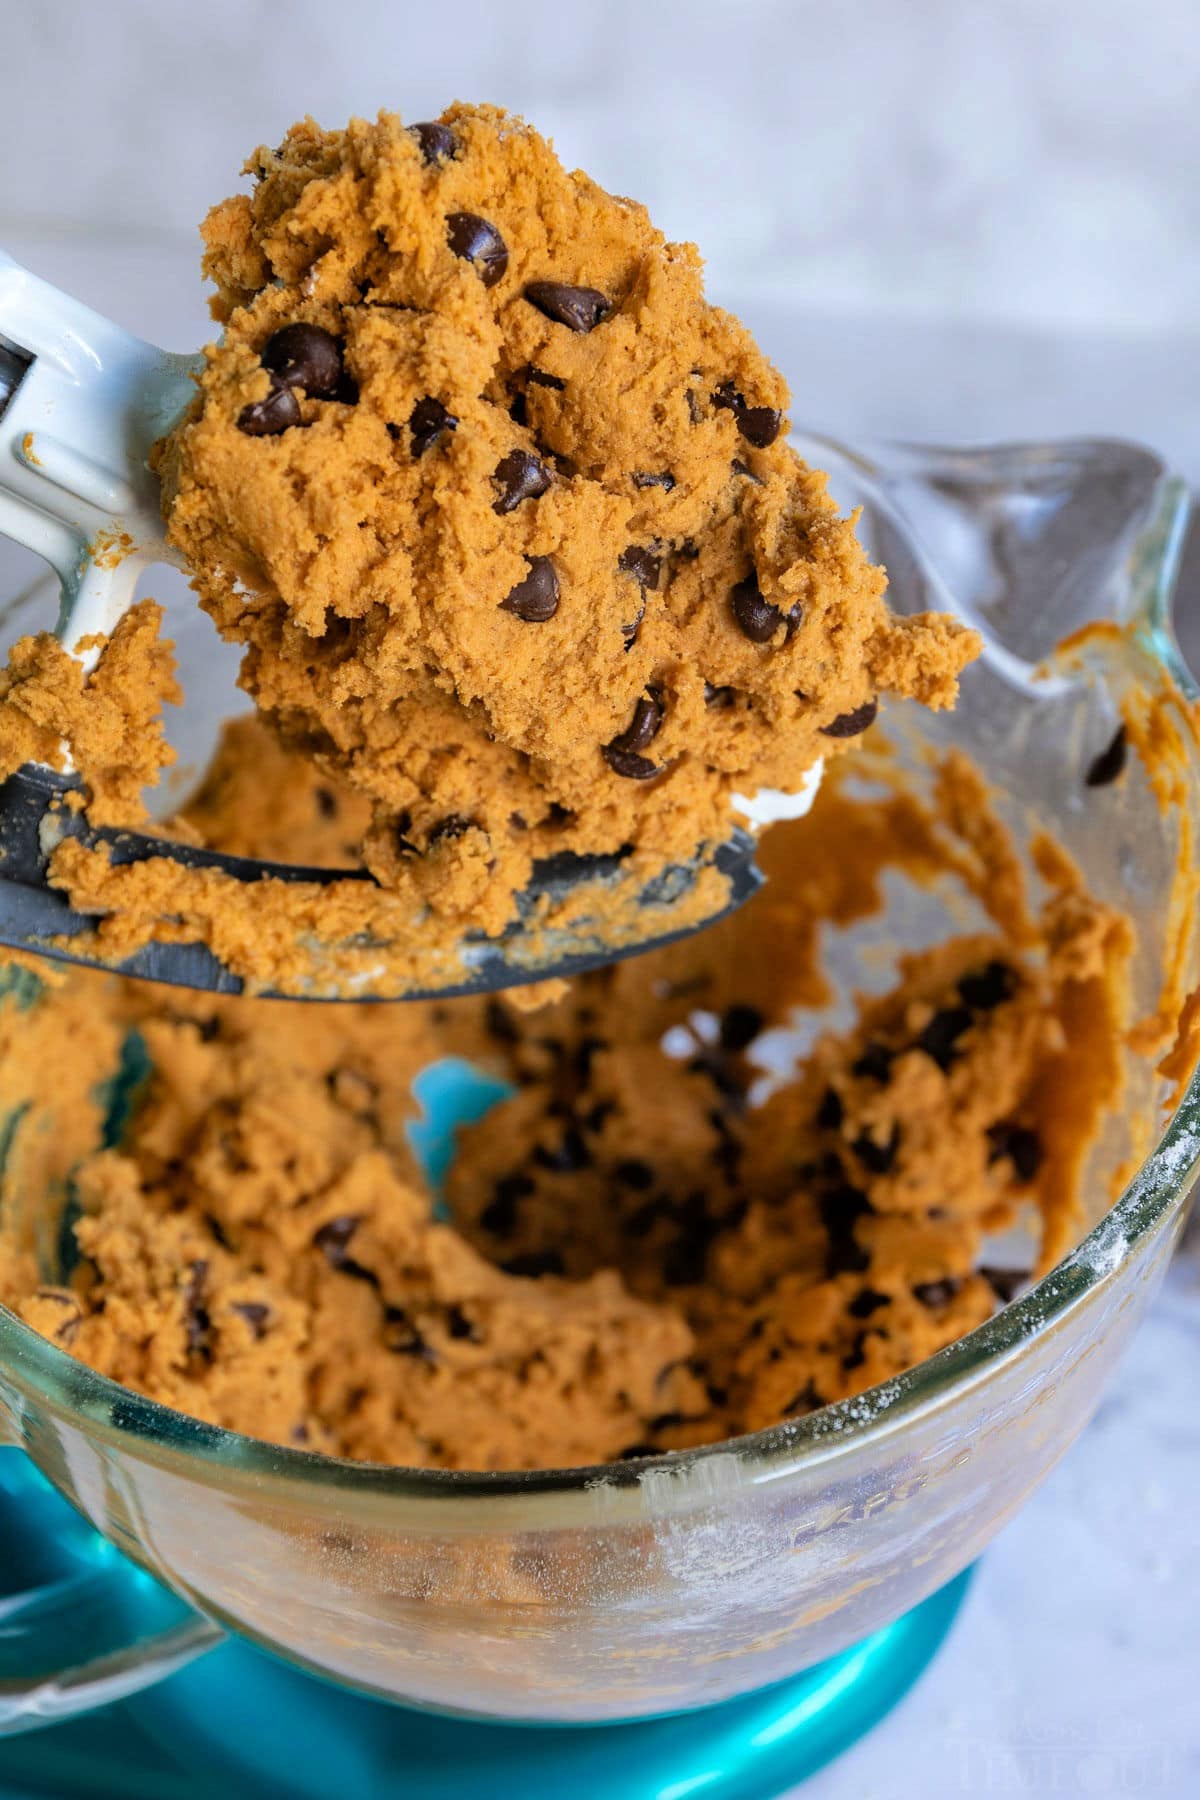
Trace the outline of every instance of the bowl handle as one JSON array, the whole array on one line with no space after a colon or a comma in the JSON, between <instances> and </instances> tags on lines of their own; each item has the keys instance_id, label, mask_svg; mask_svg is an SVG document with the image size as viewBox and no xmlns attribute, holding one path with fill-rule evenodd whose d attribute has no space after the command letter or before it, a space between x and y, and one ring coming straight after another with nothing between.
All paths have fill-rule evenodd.
<instances>
[{"instance_id":1,"label":"bowl handle","mask_svg":"<svg viewBox=\"0 0 1200 1800\"><path fill-rule=\"evenodd\" d=\"M21 1450L0 1448L0 1737L48 1726L126 1697L170 1675L223 1639L223 1632L121 1554L69 1506Z\"/></svg>"}]
</instances>

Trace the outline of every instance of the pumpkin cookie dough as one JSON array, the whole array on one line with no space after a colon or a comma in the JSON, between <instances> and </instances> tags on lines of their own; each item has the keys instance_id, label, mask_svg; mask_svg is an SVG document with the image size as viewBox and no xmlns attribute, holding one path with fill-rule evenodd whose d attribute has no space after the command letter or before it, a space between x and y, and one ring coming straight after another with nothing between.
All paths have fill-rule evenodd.
<instances>
[{"instance_id":1,"label":"pumpkin cookie dough","mask_svg":"<svg viewBox=\"0 0 1200 1800\"><path fill-rule=\"evenodd\" d=\"M328 133L307 119L247 163L255 188L215 206L202 229L223 341L209 349L194 407L156 452L167 530L223 636L247 646L240 680L280 738L347 784L371 810L364 859L379 881L457 926L500 932L538 857L631 849L658 868L729 837L733 796L767 786L797 793L815 764L860 737L888 692L947 707L978 640L948 616L890 614L881 570L871 566L824 483L786 444L787 387L736 319L705 301L695 247L666 242L641 207L560 166L549 144L521 120L493 108L454 105L436 122L406 126L393 114Z\"/></svg>"},{"instance_id":2,"label":"pumpkin cookie dough","mask_svg":"<svg viewBox=\"0 0 1200 1800\"><path fill-rule=\"evenodd\" d=\"M0 1108L7 1123L0 1238L0 1298L56 1344L114 1379L197 1417L277 1442L363 1459L452 1469L576 1466L717 1440L812 1410L907 1368L979 1323L1029 1276L1036 1260L994 1268L988 1238L1022 1217L1035 1226L1037 1267L1049 1267L1079 1231L1083 1159L1122 1084L1128 925L1088 896L1065 857L1045 859L1039 904L976 776L952 759L928 808L875 768L869 791L833 779L808 820L773 828L762 846L770 882L740 913L701 937L583 979L532 1014L498 998L395 1007L313 1007L200 995L74 970L35 999L35 978L15 969L0 1014ZM991 916L898 963L888 989L859 1003L856 1021L765 1065L769 1039L828 1005L827 935L877 917L895 878L931 893L946 884ZM218 836L230 811L256 855L284 828L315 858L337 854L357 801L299 759L276 767L288 804L255 818L244 798L263 762L263 726L250 719L234 727L195 811ZM451 1053L509 1081L512 1095L462 1135L442 1209L435 1212L406 1136L416 1071Z\"/></svg>"}]
</instances>

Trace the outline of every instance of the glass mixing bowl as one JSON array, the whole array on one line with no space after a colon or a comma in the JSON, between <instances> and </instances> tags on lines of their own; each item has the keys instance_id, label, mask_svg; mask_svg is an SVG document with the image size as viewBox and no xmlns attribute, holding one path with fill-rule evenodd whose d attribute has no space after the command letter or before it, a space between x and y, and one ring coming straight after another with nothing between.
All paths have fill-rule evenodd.
<instances>
[{"instance_id":1,"label":"glass mixing bowl","mask_svg":"<svg viewBox=\"0 0 1200 1800\"><path fill-rule=\"evenodd\" d=\"M1156 1127L1167 1085L1144 1063L1132 1069L1127 1113L1109 1126L1089 1168L1090 1233L1054 1271L983 1327L884 1387L757 1435L642 1463L529 1474L436 1473L351 1464L211 1429L112 1385L0 1310L0 1430L125 1557L87 1554L62 1582L0 1601L0 1727L15 1731L112 1698L159 1677L233 1630L301 1666L365 1691L437 1710L504 1720L610 1721L692 1708L757 1689L830 1657L905 1612L961 1572L1037 1486L1086 1423L1163 1270L1180 1227L1200 1151L1200 1087L1195 1080L1164 1131ZM890 570L894 604L907 611L948 604L982 630L989 646L952 717L891 718L903 742L964 747L993 781L1014 832L1048 825L1080 861L1093 891L1124 906L1140 931L1133 981L1138 1016L1155 1008L1168 955L1177 955L1189 985L1200 977L1200 948L1179 904L1177 870L1200 810L1200 763L1189 722L1193 689L1172 642L1167 611L1184 510L1182 491L1151 454L1123 444L1081 443L974 451L888 449L857 454L814 439L800 448L828 468L839 500L862 505L865 539ZM1111 738L1120 705L1141 698L1177 724L1182 740L1165 807L1155 801L1140 763L1098 803L1082 779L1090 760ZM1135 1119L1154 1121L1155 1147L1112 1207L1112 1173L1136 1146ZM1102 617L1121 623L1039 676L1037 666L1065 636ZM46 1545L29 1544L30 1590ZM21 1497L9 1479L9 1530Z\"/></svg>"}]
</instances>

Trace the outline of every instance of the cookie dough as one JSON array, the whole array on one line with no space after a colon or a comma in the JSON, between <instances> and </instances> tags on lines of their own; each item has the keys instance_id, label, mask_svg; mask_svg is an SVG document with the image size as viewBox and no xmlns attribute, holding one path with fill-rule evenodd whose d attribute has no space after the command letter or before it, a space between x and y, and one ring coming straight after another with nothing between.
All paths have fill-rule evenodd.
<instances>
[{"instance_id":1,"label":"cookie dough","mask_svg":"<svg viewBox=\"0 0 1200 1800\"><path fill-rule=\"evenodd\" d=\"M194 408L157 451L167 530L223 636L246 645L241 681L280 738L346 782L371 808L364 859L381 882L455 924L499 932L539 856L630 847L661 866L730 835L732 796L770 786L796 792L814 763L860 738L885 693L946 707L978 639L947 616L898 617L824 480L786 445L787 387L736 319L705 301L696 249L665 241L640 206L564 169L535 130L495 108L454 105L438 121L405 127L394 114L326 133L308 119L248 161L255 189L217 205L202 228L223 341L209 349Z\"/></svg>"},{"instance_id":2,"label":"cookie dough","mask_svg":"<svg viewBox=\"0 0 1200 1800\"><path fill-rule=\"evenodd\" d=\"M773 828L763 846L771 881L741 913L700 938L584 979L531 1013L502 1000L333 1009L194 995L74 970L30 1005L35 983L20 969L0 1010L0 1107L7 1122L0 1298L55 1343L110 1376L194 1416L274 1441L368 1460L450 1468L526 1468L599 1462L723 1438L806 1412L913 1365L985 1318L1035 1266L989 1268L989 1234L1029 1217L1040 1235L1039 1268L1054 1262L1081 1226L1081 1168L1101 1118L1120 1096L1129 926L1087 895L1066 858L1045 859L1043 903L1032 909L1019 860L970 767L952 760L928 809L880 765L865 796L833 780L809 820ZM878 915L897 878L929 891L947 883L991 909L991 924L902 960L887 991L860 1002L856 1021L764 1071L770 1036L827 1006L826 934ZM241 830L243 848L263 855L279 829L334 857L359 800L270 746L259 722L234 726L195 811L207 831ZM513 1083L514 1094L464 1134L437 1216L407 1143L414 1073L441 1054L464 1055ZM289 794L285 807L254 812L247 798L264 766Z\"/></svg>"}]
</instances>

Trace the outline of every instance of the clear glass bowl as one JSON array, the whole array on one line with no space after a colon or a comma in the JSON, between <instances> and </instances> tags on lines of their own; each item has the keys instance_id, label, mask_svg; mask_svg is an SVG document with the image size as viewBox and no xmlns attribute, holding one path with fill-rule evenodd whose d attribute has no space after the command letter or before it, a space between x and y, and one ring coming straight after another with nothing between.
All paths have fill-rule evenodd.
<instances>
[{"instance_id":1,"label":"clear glass bowl","mask_svg":"<svg viewBox=\"0 0 1200 1800\"><path fill-rule=\"evenodd\" d=\"M97 1377L0 1309L0 1429L107 1538L189 1604L130 1605L127 1565L92 1559L63 1650L53 1649L40 1608L12 1612L0 1677L0 1729L19 1729L143 1685L233 1629L300 1665L369 1692L448 1712L508 1720L613 1721L696 1707L760 1687L828 1658L916 1605L969 1564L1039 1483L1086 1423L1162 1272L1181 1224L1200 1149L1200 1088L1196 1081L1116 1206L1109 1208L1111 1172L1132 1143L1127 1120L1115 1120L1092 1162L1092 1231L1054 1272L983 1327L884 1387L770 1431L645 1463L532 1474L453 1474L364 1466L268 1445L193 1422ZM891 571L893 602L904 611L949 605L983 630L989 647L952 717L892 718L904 740L965 748L999 788L1015 831L1048 825L1081 862L1092 888L1131 912L1141 936L1134 974L1138 1011L1154 1009L1171 931L1178 857L1200 812L1200 764L1187 711L1195 692L1174 648L1167 609L1184 514L1182 491L1149 452L1114 443L852 453L815 439L800 448L831 471L833 493L864 508L863 533ZM1186 748L1169 810L1154 805L1140 764L1095 807L1082 780L1132 689L1177 715ZM1041 680L1033 666L1068 634L1104 616L1125 625ZM1144 1066L1130 1085L1130 1112L1156 1117L1166 1086ZM1200 950L1189 931L1181 955L1190 982L1200 977Z\"/></svg>"}]
</instances>

